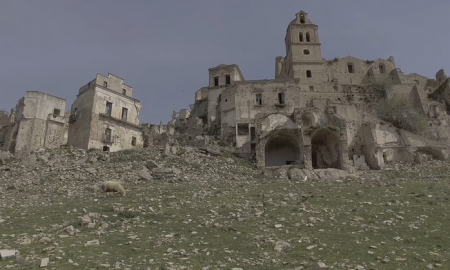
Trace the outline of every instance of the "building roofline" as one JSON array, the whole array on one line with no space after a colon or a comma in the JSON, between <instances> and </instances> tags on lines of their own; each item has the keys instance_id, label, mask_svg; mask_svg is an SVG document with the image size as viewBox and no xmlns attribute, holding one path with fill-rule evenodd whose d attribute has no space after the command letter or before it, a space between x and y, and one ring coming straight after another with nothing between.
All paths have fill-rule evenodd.
<instances>
[{"instance_id":1,"label":"building roofline","mask_svg":"<svg viewBox=\"0 0 450 270\"><path fill-rule=\"evenodd\" d=\"M93 89L95 92L95 88L98 87L111 93L113 93L120 96L121 97L128 98L126 99L132 100L136 102L140 103L140 100L136 99L132 97L121 94L113 90L106 88L101 85L97 84L95 84ZM77 98L81 95L85 93L90 91L91 89L89 88L84 91L80 93L77 94Z\"/></svg>"},{"instance_id":2,"label":"building roofline","mask_svg":"<svg viewBox=\"0 0 450 270\"><path fill-rule=\"evenodd\" d=\"M113 93L121 97L124 97L131 100L136 101L140 103L140 100L136 99L132 97L127 96L115 91L108 88L106 88L98 84L95 84L95 87L99 87L99 88L107 91L111 93ZM85 92L87 92L86 90Z\"/></svg>"},{"instance_id":3,"label":"building roofline","mask_svg":"<svg viewBox=\"0 0 450 270\"><path fill-rule=\"evenodd\" d=\"M56 98L63 100L67 100L66 99L53 95L49 94L39 91L26 91L25 96L27 92L28 93L38 93L42 94ZM25 97L24 95L23 99Z\"/></svg>"},{"instance_id":4,"label":"building roofline","mask_svg":"<svg viewBox=\"0 0 450 270\"><path fill-rule=\"evenodd\" d=\"M242 79L242 80L246 80L245 79L238 65L236 64L231 64L227 65L223 64L221 64L217 66L212 68L209 68L208 71L212 71L228 67L236 68L238 72Z\"/></svg>"}]
</instances>

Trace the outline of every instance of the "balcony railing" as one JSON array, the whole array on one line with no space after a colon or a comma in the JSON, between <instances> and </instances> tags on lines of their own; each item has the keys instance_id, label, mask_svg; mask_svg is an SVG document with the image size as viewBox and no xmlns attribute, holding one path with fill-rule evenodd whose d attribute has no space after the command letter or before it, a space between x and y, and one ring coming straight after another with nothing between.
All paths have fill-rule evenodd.
<instances>
[{"instance_id":1,"label":"balcony railing","mask_svg":"<svg viewBox=\"0 0 450 270\"><path fill-rule=\"evenodd\" d=\"M60 123L64 123L65 122L64 117L65 116L61 116L56 114L49 114L47 118L49 120Z\"/></svg>"},{"instance_id":2,"label":"balcony railing","mask_svg":"<svg viewBox=\"0 0 450 270\"><path fill-rule=\"evenodd\" d=\"M132 126L139 129L141 129L143 128L139 125L133 123L128 120L128 116L127 118L121 118L123 117L117 118L110 115L108 115L104 113L99 113L99 116L103 117L116 121L123 123L127 125Z\"/></svg>"},{"instance_id":3,"label":"balcony railing","mask_svg":"<svg viewBox=\"0 0 450 270\"><path fill-rule=\"evenodd\" d=\"M110 144L114 143L114 139L112 135L108 136L105 134L103 134L102 137L102 142L108 143Z\"/></svg>"}]
</instances>

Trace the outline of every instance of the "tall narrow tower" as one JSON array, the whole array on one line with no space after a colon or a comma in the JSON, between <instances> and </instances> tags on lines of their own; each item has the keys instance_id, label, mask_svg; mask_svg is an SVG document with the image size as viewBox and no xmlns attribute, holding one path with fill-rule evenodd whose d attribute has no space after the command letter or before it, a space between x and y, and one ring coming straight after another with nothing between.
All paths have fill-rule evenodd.
<instances>
[{"instance_id":1,"label":"tall narrow tower","mask_svg":"<svg viewBox=\"0 0 450 270\"><path fill-rule=\"evenodd\" d=\"M324 63L321 56L321 51L318 32L318 26L312 23L308 18L308 14L303 11L296 14L296 18L292 20L287 29L285 40L286 48L286 55L285 60L287 77L301 78L303 75L304 66L320 65Z\"/></svg>"}]
</instances>

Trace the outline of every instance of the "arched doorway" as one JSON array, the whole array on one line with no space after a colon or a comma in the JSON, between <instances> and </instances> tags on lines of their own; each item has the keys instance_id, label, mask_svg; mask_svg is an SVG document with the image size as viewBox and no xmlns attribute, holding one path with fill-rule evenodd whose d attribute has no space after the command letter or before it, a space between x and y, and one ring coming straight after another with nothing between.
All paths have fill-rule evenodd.
<instances>
[{"instance_id":1,"label":"arched doorway","mask_svg":"<svg viewBox=\"0 0 450 270\"><path fill-rule=\"evenodd\" d=\"M335 168L342 169L342 153L339 136L327 128L321 128L313 133L311 137L312 165L314 169Z\"/></svg>"},{"instance_id":2,"label":"arched doorway","mask_svg":"<svg viewBox=\"0 0 450 270\"><path fill-rule=\"evenodd\" d=\"M267 167L288 165L293 163L297 163L301 162L300 148L298 144L294 138L286 137L282 136L279 136L269 139L265 145L265 166Z\"/></svg>"}]
</instances>

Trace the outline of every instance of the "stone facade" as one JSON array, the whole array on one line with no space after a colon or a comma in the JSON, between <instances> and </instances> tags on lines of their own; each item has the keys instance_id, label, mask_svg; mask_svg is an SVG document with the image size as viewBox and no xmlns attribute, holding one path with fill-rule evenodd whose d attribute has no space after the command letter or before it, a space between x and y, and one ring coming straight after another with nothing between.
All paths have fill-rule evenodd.
<instances>
[{"instance_id":1,"label":"stone facade","mask_svg":"<svg viewBox=\"0 0 450 270\"><path fill-rule=\"evenodd\" d=\"M43 147L48 148L54 148L64 144L65 130L67 120L64 114L66 104L66 100L58 97L35 91L29 91L18 102L16 107L12 110L7 121L6 118L7 112L1 113L0 120L0 141L1 149L5 151L9 151L14 154L19 156L39 149Z\"/></svg>"},{"instance_id":2,"label":"stone facade","mask_svg":"<svg viewBox=\"0 0 450 270\"><path fill-rule=\"evenodd\" d=\"M210 135L217 135L226 143L236 146L241 154L255 158L259 167L293 164L307 168L332 168L345 169L349 166L364 166L376 169L382 168L385 162L409 159L412 151L424 151L431 148L445 156L449 135L447 125L449 118L446 112L445 104L450 104L450 88L443 69L438 72L435 79L430 79L415 73L406 75L397 67L392 56L386 59L364 60L350 56L328 60L322 58L317 25L313 24L305 12L300 11L288 25L285 41L287 55L275 57L275 80L246 81L237 65L220 65L209 70L209 85L197 91L189 122L202 121ZM430 119L429 124L434 134L431 140L402 131L378 123L383 122L369 111L366 105L371 102L371 93L367 93L368 86L382 81L389 81L392 85L389 95L402 97Z\"/></svg>"},{"instance_id":3,"label":"stone facade","mask_svg":"<svg viewBox=\"0 0 450 270\"><path fill-rule=\"evenodd\" d=\"M214 136L222 140L223 144L233 145L241 155L256 159L257 167L295 166L308 169L320 169L325 168L348 169L352 166L362 168L381 169L386 162L414 160L425 154L441 160L447 158L449 142L450 80L443 70L439 70L433 79L414 73L405 75L396 65L392 55L386 59L364 60L350 56L328 60L322 57L317 24L312 23L307 13L300 11L288 25L285 40L286 49L285 56L275 56L275 79L246 81L238 65L219 65L209 69L208 85L195 92L195 103L189 106L191 110L174 111L171 120L165 125L139 124L140 101L132 97L133 88L123 83L123 79L111 74L105 76L97 73L97 77L81 88L70 110L64 114L65 100L38 92L27 92L10 113L0 111L0 148L17 154L31 151L44 147L53 148L64 144L85 149L102 149L106 151L116 151L162 144L171 147L178 143L176 139L209 138ZM431 135L424 137L395 127L378 118L368 106L373 100L373 86L387 81L390 85L386 98L399 97L405 102L413 105L415 113L425 116Z\"/></svg>"},{"instance_id":4,"label":"stone facade","mask_svg":"<svg viewBox=\"0 0 450 270\"><path fill-rule=\"evenodd\" d=\"M97 74L96 78L84 86L80 88L77 98L71 107L70 121L68 139L68 145L85 149L101 149L111 152L139 147L143 147L142 127L139 124L139 114L141 107L139 100L132 98L132 87L123 83L123 79L111 74L107 76Z\"/></svg>"}]
</instances>

